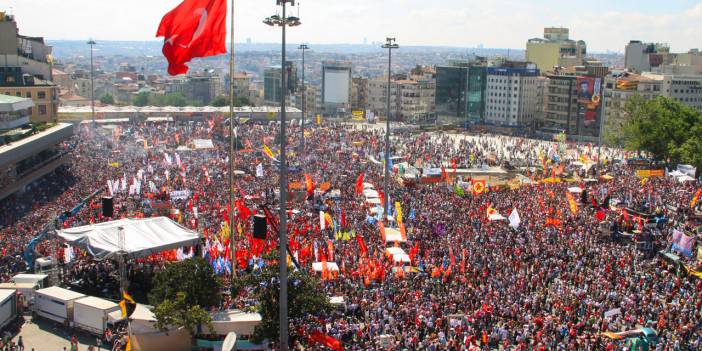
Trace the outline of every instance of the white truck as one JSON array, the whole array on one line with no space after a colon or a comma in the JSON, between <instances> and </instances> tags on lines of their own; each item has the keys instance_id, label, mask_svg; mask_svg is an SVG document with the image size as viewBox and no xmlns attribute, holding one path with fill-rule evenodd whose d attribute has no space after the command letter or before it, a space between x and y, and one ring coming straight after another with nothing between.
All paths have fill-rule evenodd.
<instances>
[{"instance_id":1,"label":"white truck","mask_svg":"<svg viewBox=\"0 0 702 351\"><path fill-rule=\"evenodd\" d=\"M35 291L34 311L37 316L55 321L68 326L73 319L73 310L75 300L85 297L86 295L73 291L54 286Z\"/></svg>"},{"instance_id":2,"label":"white truck","mask_svg":"<svg viewBox=\"0 0 702 351\"><path fill-rule=\"evenodd\" d=\"M17 309L17 294L16 290L12 289L0 289L0 330L4 329L10 323L17 318L18 314Z\"/></svg>"},{"instance_id":3,"label":"white truck","mask_svg":"<svg viewBox=\"0 0 702 351\"><path fill-rule=\"evenodd\" d=\"M26 308L32 304L34 299L35 293L38 288L38 285L34 283L15 283L10 282L6 283L0 283L0 289L10 289L19 291L21 294L21 301L24 307Z\"/></svg>"},{"instance_id":4,"label":"white truck","mask_svg":"<svg viewBox=\"0 0 702 351\"><path fill-rule=\"evenodd\" d=\"M9 281L18 284L27 283L31 283L36 284L38 289L41 289L49 286L49 276L46 274L33 274L21 273L12 277Z\"/></svg>"},{"instance_id":5,"label":"white truck","mask_svg":"<svg viewBox=\"0 0 702 351\"><path fill-rule=\"evenodd\" d=\"M108 326L121 319L121 311L119 305L111 301L91 296L76 299L73 303L73 326L77 328L91 333L97 335L102 335Z\"/></svg>"}]
</instances>

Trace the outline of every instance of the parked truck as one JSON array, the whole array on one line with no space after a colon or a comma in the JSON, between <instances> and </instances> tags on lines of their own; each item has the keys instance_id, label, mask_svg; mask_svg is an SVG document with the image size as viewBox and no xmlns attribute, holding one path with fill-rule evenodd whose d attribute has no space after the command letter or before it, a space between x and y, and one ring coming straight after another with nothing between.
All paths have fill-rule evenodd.
<instances>
[{"instance_id":1,"label":"parked truck","mask_svg":"<svg viewBox=\"0 0 702 351\"><path fill-rule=\"evenodd\" d=\"M111 301L91 296L87 296L74 301L73 306L73 326L79 329L98 335L102 335L107 327L114 324L115 321L121 320L121 311L119 305Z\"/></svg>"}]
</instances>

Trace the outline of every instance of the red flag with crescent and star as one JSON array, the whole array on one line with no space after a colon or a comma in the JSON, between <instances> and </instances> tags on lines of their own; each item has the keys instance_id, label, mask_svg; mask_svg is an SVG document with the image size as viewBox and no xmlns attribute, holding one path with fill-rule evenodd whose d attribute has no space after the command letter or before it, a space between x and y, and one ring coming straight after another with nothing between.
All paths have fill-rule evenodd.
<instances>
[{"instance_id":1,"label":"red flag with crescent and star","mask_svg":"<svg viewBox=\"0 0 702 351\"><path fill-rule=\"evenodd\" d=\"M185 0L164 16L161 21L156 36L164 38L162 52L169 62L168 71L169 75L187 74L188 66L184 64L190 62L193 58L213 56L225 53L227 5L225 0Z\"/></svg>"}]
</instances>

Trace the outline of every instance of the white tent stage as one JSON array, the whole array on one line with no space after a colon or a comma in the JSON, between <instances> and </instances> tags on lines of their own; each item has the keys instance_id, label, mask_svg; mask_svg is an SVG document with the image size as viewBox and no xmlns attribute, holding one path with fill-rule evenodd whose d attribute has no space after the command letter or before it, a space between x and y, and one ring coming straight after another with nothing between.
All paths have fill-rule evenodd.
<instances>
[{"instance_id":1,"label":"white tent stage","mask_svg":"<svg viewBox=\"0 0 702 351\"><path fill-rule=\"evenodd\" d=\"M185 246L195 246L199 243L200 237L198 233L188 229L165 217L156 217L143 219L122 219L103 223L72 228L56 231L57 235L71 245L85 249L96 258L107 259L113 259L125 253L129 259L145 257L158 252L175 249ZM120 244L120 231L123 235L123 248Z\"/></svg>"}]
</instances>

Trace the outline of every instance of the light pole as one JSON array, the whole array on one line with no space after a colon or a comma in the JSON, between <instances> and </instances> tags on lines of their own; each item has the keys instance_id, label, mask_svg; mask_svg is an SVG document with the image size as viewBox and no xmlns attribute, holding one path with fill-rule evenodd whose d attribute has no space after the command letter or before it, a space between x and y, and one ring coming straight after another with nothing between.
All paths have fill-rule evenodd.
<instances>
[{"instance_id":1,"label":"light pole","mask_svg":"<svg viewBox=\"0 0 702 351\"><path fill-rule=\"evenodd\" d=\"M387 221L388 209L390 208L389 201L389 170L390 158L389 154L390 134L390 116L391 72L391 55L392 49L398 49L399 45L395 43L395 38L386 38L386 44L382 45L382 48L388 49L388 70L387 93L386 125L385 146L384 159L385 157L384 190L384 208L383 221Z\"/></svg>"},{"instance_id":2,"label":"light pole","mask_svg":"<svg viewBox=\"0 0 702 351\"><path fill-rule=\"evenodd\" d=\"M280 136L280 176L279 233L279 319L280 341L279 350L284 351L288 351L288 307L287 284L288 279L287 262L287 174L286 147L286 100L287 92L286 69L286 26L294 27L301 24L299 18L294 16L286 17L286 5L289 1L293 7L295 4L295 0L276 0L276 4L282 7L282 16L274 15L267 18L263 21L266 25L274 26L279 25L282 29L281 62L281 83Z\"/></svg>"},{"instance_id":3,"label":"light pole","mask_svg":"<svg viewBox=\"0 0 702 351\"><path fill-rule=\"evenodd\" d=\"M302 50L302 98L301 121L301 139L300 162L300 167L302 167L304 161L305 151L305 135L304 135L306 112L306 97L305 74L305 51L310 48L305 44L301 44L297 49Z\"/></svg>"},{"instance_id":4,"label":"light pole","mask_svg":"<svg viewBox=\"0 0 702 351\"><path fill-rule=\"evenodd\" d=\"M235 137L234 122L234 33L234 0L231 0L230 33L230 49L229 72L229 127L230 131L229 170L229 187L228 191L229 195L229 232L230 244L229 242L231 271L230 278L230 286L233 290L236 273L235 241L234 236L234 192L233 188L234 184ZM231 297L234 298L233 294Z\"/></svg>"},{"instance_id":5,"label":"light pole","mask_svg":"<svg viewBox=\"0 0 702 351\"><path fill-rule=\"evenodd\" d=\"M90 73L91 89L91 115L93 127L95 126L95 112L94 85L94 76L93 53L93 46L97 44L96 43L92 38L86 43L91 46L90 47L90 63L91 69Z\"/></svg>"}]
</instances>

